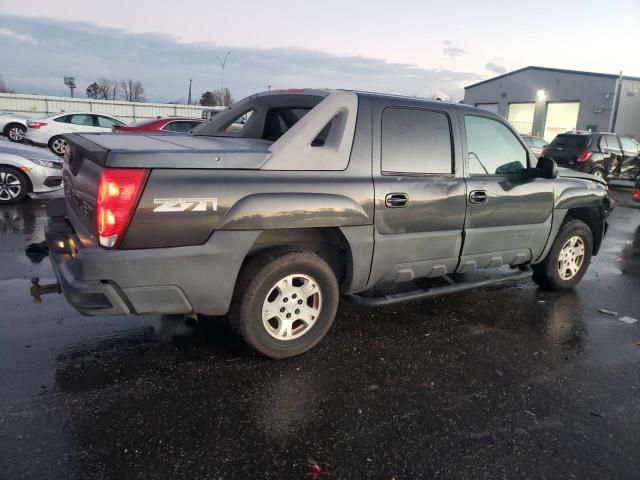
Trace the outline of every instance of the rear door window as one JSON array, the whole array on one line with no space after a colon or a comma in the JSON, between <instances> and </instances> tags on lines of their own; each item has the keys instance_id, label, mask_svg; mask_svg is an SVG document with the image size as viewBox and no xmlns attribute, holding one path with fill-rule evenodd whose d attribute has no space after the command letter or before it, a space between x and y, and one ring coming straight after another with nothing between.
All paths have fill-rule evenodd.
<instances>
[{"instance_id":1,"label":"rear door window","mask_svg":"<svg viewBox=\"0 0 640 480\"><path fill-rule=\"evenodd\" d=\"M54 121L62 123L71 123L71 115L63 115L65 116L58 117L54 119Z\"/></svg>"},{"instance_id":2,"label":"rear door window","mask_svg":"<svg viewBox=\"0 0 640 480\"><path fill-rule=\"evenodd\" d=\"M409 174L453 174L453 161L450 124L447 114L440 112L420 109L393 107L389 107L384 110L382 117L382 123L381 168L383 173L394 174L400 173Z\"/></svg>"},{"instance_id":3,"label":"rear door window","mask_svg":"<svg viewBox=\"0 0 640 480\"><path fill-rule=\"evenodd\" d=\"M527 169L528 161L527 151L519 141L513 132L502 123L489 118L472 115L465 115L465 121L469 166L469 174L474 175L520 175Z\"/></svg>"}]
</instances>

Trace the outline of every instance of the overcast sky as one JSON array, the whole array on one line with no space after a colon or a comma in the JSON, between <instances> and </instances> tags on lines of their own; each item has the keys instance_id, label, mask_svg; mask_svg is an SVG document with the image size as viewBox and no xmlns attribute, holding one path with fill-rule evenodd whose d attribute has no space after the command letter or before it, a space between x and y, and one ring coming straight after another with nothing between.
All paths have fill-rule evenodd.
<instances>
[{"instance_id":1,"label":"overcast sky","mask_svg":"<svg viewBox=\"0 0 640 480\"><path fill-rule=\"evenodd\" d=\"M110 0L106 2L32 0L26 1L0 0L0 71L7 86L21 93L68 94L61 77L75 75L81 97L87 84L101 76L112 78L134 78L143 81L149 101L168 101L186 98L189 77L193 78L194 96L220 86L220 67L215 57L231 50L225 73L225 83L237 98L268 87L342 87L430 97L436 92L443 92L459 100L464 86L506 71L532 65L634 75L640 76L640 57L637 50L640 27L640 0L557 2L544 0L520 3L489 0L461 0L433 5L421 0L370 1L258 1L230 2L183 0L169 4L155 0Z\"/></svg>"}]
</instances>

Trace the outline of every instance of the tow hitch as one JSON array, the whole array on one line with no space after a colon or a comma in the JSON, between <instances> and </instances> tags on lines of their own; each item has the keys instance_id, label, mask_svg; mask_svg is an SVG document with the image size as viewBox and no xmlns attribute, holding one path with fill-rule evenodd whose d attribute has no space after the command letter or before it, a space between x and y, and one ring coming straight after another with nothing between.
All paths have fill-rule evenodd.
<instances>
[{"instance_id":1,"label":"tow hitch","mask_svg":"<svg viewBox=\"0 0 640 480\"><path fill-rule=\"evenodd\" d=\"M49 294L54 293L60 294L62 291L59 283L50 284L44 285L40 285L39 281L40 281L39 277L33 277L31 280L32 286L31 284L30 293L33 299L33 303L38 304L42 302L41 295Z\"/></svg>"}]
</instances>

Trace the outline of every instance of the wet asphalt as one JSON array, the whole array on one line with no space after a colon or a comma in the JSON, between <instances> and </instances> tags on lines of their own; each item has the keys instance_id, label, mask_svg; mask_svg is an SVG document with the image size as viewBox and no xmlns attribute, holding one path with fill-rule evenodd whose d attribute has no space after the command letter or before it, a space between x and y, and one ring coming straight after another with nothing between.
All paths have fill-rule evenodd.
<instances>
[{"instance_id":1,"label":"wet asphalt","mask_svg":"<svg viewBox=\"0 0 640 480\"><path fill-rule=\"evenodd\" d=\"M208 319L191 338L172 339L162 331L158 317L83 317L69 307L62 296L48 294L38 306L28 296L29 277L53 278L49 261L26 258L25 245L42 240L46 198L33 199L20 205L0 208L0 479L310 479L412 479L419 478L482 479L517 478L640 479L640 321L626 325L619 317L640 318L640 209L630 203L630 190L616 190L617 203L604 246L575 292L562 294L542 293L530 280L510 287L491 288L376 310L361 309L343 303L331 332L318 347L302 356L284 361L268 361L250 352L229 332L223 319ZM617 315L598 312L602 308Z\"/></svg>"}]
</instances>

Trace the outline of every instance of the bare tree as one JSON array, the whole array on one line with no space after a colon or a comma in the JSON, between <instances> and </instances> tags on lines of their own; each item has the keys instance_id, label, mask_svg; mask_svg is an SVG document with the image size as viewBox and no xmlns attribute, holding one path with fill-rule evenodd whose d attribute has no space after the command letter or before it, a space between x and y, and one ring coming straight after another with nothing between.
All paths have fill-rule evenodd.
<instances>
[{"instance_id":1,"label":"bare tree","mask_svg":"<svg viewBox=\"0 0 640 480\"><path fill-rule=\"evenodd\" d=\"M229 89L225 88L224 91L224 98L221 93L220 89L213 91L209 91L202 93L200 101L200 105L205 106L214 106L231 105L233 101L232 95Z\"/></svg>"},{"instance_id":2,"label":"bare tree","mask_svg":"<svg viewBox=\"0 0 640 480\"><path fill-rule=\"evenodd\" d=\"M120 95L125 101L136 102L145 102L145 93L144 88L141 82L136 80L129 79L127 80L121 80L118 85L118 87L120 90Z\"/></svg>"},{"instance_id":3,"label":"bare tree","mask_svg":"<svg viewBox=\"0 0 640 480\"><path fill-rule=\"evenodd\" d=\"M99 98L107 100L115 100L117 95L118 89L118 83L116 80L108 79L104 77L100 77L97 82L99 86Z\"/></svg>"}]
</instances>

